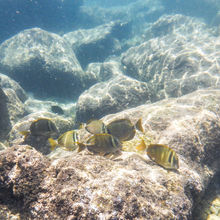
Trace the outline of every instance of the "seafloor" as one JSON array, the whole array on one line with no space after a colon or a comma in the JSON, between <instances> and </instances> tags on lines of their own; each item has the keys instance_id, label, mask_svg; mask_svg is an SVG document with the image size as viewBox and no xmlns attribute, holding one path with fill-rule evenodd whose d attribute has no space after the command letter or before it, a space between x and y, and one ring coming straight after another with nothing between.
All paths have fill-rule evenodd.
<instances>
[{"instance_id":1,"label":"seafloor","mask_svg":"<svg viewBox=\"0 0 220 220\"><path fill-rule=\"evenodd\" d=\"M37 1L27 7L20 6L15 13L10 1L0 2L0 18L8 15L14 21L12 29L9 17L2 22L3 31L0 35L0 185L0 219L86 219L106 219L111 220L138 219L167 219L212 220L220 218L220 62L220 1L192 1L199 6L197 10L192 10L192 5L186 2L178 1L174 4L170 1L126 1L121 5L116 1L98 1L92 6L88 1L71 3L65 0L51 3L55 10L45 5L35 8L32 13L39 13L43 8L47 12L40 15L42 19L34 19L33 26L28 18L28 10L41 3ZM128 118L134 125L141 118L144 132L136 131L132 140L122 142L122 148L117 155L105 156L91 153L86 149L78 152L78 142L85 143L91 135L82 125L92 119L101 119L106 125L114 120ZM47 137L43 134L26 136L33 122L40 118L49 119L57 128L58 132L53 136L54 140L67 131L75 129L80 139L72 149L67 149L61 145L52 150ZM136 148L144 140L145 144L164 144L172 148L178 154L179 166L178 170L169 170L159 165L147 156L146 150L141 151ZM74 16L67 10L74 6ZM47 13L52 16L44 23Z\"/></svg>"}]
</instances>

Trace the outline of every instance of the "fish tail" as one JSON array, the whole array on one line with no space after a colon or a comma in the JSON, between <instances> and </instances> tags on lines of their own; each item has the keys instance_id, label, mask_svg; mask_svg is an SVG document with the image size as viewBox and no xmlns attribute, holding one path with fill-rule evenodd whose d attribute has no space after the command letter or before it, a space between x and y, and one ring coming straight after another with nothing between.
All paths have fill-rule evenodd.
<instances>
[{"instance_id":1,"label":"fish tail","mask_svg":"<svg viewBox=\"0 0 220 220\"><path fill-rule=\"evenodd\" d=\"M143 139L141 139L141 143L137 146L136 147L136 148L138 151L142 151L146 149L147 147Z\"/></svg>"},{"instance_id":2,"label":"fish tail","mask_svg":"<svg viewBox=\"0 0 220 220\"><path fill-rule=\"evenodd\" d=\"M25 138L31 133L28 131L20 131L19 133L25 137Z\"/></svg>"},{"instance_id":3,"label":"fish tail","mask_svg":"<svg viewBox=\"0 0 220 220\"><path fill-rule=\"evenodd\" d=\"M78 149L78 153L85 149L86 147L86 145L82 143L78 142L77 141Z\"/></svg>"},{"instance_id":4,"label":"fish tail","mask_svg":"<svg viewBox=\"0 0 220 220\"><path fill-rule=\"evenodd\" d=\"M51 147L51 151L53 151L58 144L57 143L53 138L48 138L49 143Z\"/></svg>"},{"instance_id":5,"label":"fish tail","mask_svg":"<svg viewBox=\"0 0 220 220\"><path fill-rule=\"evenodd\" d=\"M142 132L143 134L144 130L142 124L142 118L140 118L136 123L135 125L136 129Z\"/></svg>"}]
</instances>

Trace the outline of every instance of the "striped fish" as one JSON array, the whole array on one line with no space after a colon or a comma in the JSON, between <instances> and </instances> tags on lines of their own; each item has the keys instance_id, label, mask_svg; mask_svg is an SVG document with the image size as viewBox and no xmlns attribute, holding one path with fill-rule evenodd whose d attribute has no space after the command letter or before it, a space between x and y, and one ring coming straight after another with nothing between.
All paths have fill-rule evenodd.
<instances>
[{"instance_id":1,"label":"striped fish","mask_svg":"<svg viewBox=\"0 0 220 220\"><path fill-rule=\"evenodd\" d=\"M56 146L58 146L70 151L75 150L77 148L78 134L75 130L70 130L72 131L68 131L63 134L59 137L57 141L53 140L55 139L49 138L48 140L51 146L51 150L54 150Z\"/></svg>"},{"instance_id":2,"label":"striped fish","mask_svg":"<svg viewBox=\"0 0 220 220\"><path fill-rule=\"evenodd\" d=\"M175 151L169 147L165 145L159 144L150 144L147 148L147 154L150 158L161 166L167 169L173 169L177 170L179 167L179 162L178 157Z\"/></svg>"},{"instance_id":3,"label":"striped fish","mask_svg":"<svg viewBox=\"0 0 220 220\"><path fill-rule=\"evenodd\" d=\"M94 135L88 139L87 144L79 143L78 142L79 148L79 152L85 148L87 147L88 150L96 154L103 155L103 156L108 154L117 152L118 151L122 148L122 146L119 140L115 137L109 134L96 134Z\"/></svg>"},{"instance_id":4,"label":"striped fish","mask_svg":"<svg viewBox=\"0 0 220 220\"><path fill-rule=\"evenodd\" d=\"M47 136L49 137L54 135L58 133L58 131L55 125L50 119L44 118L39 118L31 123L30 128L30 134L34 136Z\"/></svg>"},{"instance_id":5,"label":"striped fish","mask_svg":"<svg viewBox=\"0 0 220 220\"><path fill-rule=\"evenodd\" d=\"M100 120L91 120L89 121L88 121L85 127L85 128L88 132L92 134L96 134L107 133L107 130L105 124Z\"/></svg>"}]
</instances>

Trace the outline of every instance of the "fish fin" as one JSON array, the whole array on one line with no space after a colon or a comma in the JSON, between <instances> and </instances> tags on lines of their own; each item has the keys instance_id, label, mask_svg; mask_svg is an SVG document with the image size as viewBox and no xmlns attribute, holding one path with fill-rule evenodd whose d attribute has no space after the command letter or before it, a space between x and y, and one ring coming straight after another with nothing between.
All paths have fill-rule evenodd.
<instances>
[{"instance_id":1,"label":"fish fin","mask_svg":"<svg viewBox=\"0 0 220 220\"><path fill-rule=\"evenodd\" d=\"M53 138L48 138L49 143L51 147L51 151L53 151L58 144L57 143Z\"/></svg>"},{"instance_id":2,"label":"fish fin","mask_svg":"<svg viewBox=\"0 0 220 220\"><path fill-rule=\"evenodd\" d=\"M25 138L31 133L28 131L20 131L19 133L25 137Z\"/></svg>"},{"instance_id":3,"label":"fish fin","mask_svg":"<svg viewBox=\"0 0 220 220\"><path fill-rule=\"evenodd\" d=\"M143 139L141 139L141 143L137 146L136 147L137 150L142 151L146 149L147 147Z\"/></svg>"},{"instance_id":4,"label":"fish fin","mask_svg":"<svg viewBox=\"0 0 220 220\"><path fill-rule=\"evenodd\" d=\"M86 145L82 143L78 142L77 141L78 149L77 153L78 151L78 153L82 151L86 148Z\"/></svg>"},{"instance_id":5,"label":"fish fin","mask_svg":"<svg viewBox=\"0 0 220 220\"><path fill-rule=\"evenodd\" d=\"M135 125L136 129L142 132L143 134L144 132L144 130L142 124L142 118L140 118L136 123Z\"/></svg>"},{"instance_id":6,"label":"fish fin","mask_svg":"<svg viewBox=\"0 0 220 220\"><path fill-rule=\"evenodd\" d=\"M109 154L110 156L110 153L100 152L96 154L100 155L99 156L107 157L107 159Z\"/></svg>"},{"instance_id":7,"label":"fish fin","mask_svg":"<svg viewBox=\"0 0 220 220\"><path fill-rule=\"evenodd\" d=\"M79 126L79 130L82 129L84 129L86 125L85 123L81 123Z\"/></svg>"},{"instance_id":8,"label":"fish fin","mask_svg":"<svg viewBox=\"0 0 220 220\"><path fill-rule=\"evenodd\" d=\"M121 150L124 151L126 151L127 147L128 146L122 146Z\"/></svg>"}]
</instances>

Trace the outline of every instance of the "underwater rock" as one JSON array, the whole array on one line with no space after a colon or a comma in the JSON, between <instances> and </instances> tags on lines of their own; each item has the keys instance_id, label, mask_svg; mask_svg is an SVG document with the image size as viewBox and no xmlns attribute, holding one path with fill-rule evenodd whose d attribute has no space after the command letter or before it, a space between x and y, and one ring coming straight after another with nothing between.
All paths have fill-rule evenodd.
<instances>
[{"instance_id":1,"label":"underwater rock","mask_svg":"<svg viewBox=\"0 0 220 220\"><path fill-rule=\"evenodd\" d=\"M102 63L90 63L87 67L86 72L91 75L94 75L94 78L96 78L96 81L99 82L106 81L110 79L111 78L116 77L116 76L121 74L122 76L123 72L122 67L120 62L114 60L110 60Z\"/></svg>"},{"instance_id":2,"label":"underwater rock","mask_svg":"<svg viewBox=\"0 0 220 220\"><path fill-rule=\"evenodd\" d=\"M0 216L4 216L4 211L7 212L7 208L11 214L6 216L10 216L16 213L17 219L27 219L27 217L24 210L34 201L36 200L38 194L42 189L40 184L44 178L45 172L48 167L50 163L48 159L42 156L42 154L38 152L29 146L16 146L0 152L0 166L1 172L0 177L1 181L0 194L0 206L5 208L0 212ZM6 217L1 219L7 219Z\"/></svg>"},{"instance_id":3,"label":"underwater rock","mask_svg":"<svg viewBox=\"0 0 220 220\"><path fill-rule=\"evenodd\" d=\"M29 219L154 219L192 219L193 208L202 199L206 189L216 173L220 171L220 150L219 146L220 136L220 90L200 90L182 97L164 100L156 103L143 105L112 115L102 118L105 123L121 118L130 118L134 124L141 117L143 121L144 134L137 134L133 140L122 144L130 147L130 151L134 148L142 136L154 143L166 144L177 152L180 164L178 171L168 171L155 163L144 154L140 154L133 152L123 152L121 156L113 160L101 156L88 154L87 152L65 152L57 157L50 155L50 159L44 156L29 146L14 146L0 152L0 177L1 181L0 206L4 204L9 210L15 209Z\"/></svg>"},{"instance_id":4,"label":"underwater rock","mask_svg":"<svg viewBox=\"0 0 220 220\"><path fill-rule=\"evenodd\" d=\"M180 158L180 167L183 166L182 156L193 169L198 169L202 172L203 169L210 169L216 172L220 170L220 160L216 159L220 157L219 139L220 141L220 110L219 112L220 106L220 90L214 89L209 89L205 90L198 90L194 92L178 98L173 98L167 99L151 104L147 104L123 111L113 115L108 115L101 119L107 124L114 120L128 117L134 124L138 119L142 118L144 130L145 130L144 136L149 137L150 142L153 144L165 144L175 150L178 154Z\"/></svg>"},{"instance_id":5,"label":"underwater rock","mask_svg":"<svg viewBox=\"0 0 220 220\"><path fill-rule=\"evenodd\" d=\"M11 129L11 124L10 117L8 109L8 104L9 100L7 96L0 86L0 141L5 140L8 134Z\"/></svg>"},{"instance_id":6,"label":"underwater rock","mask_svg":"<svg viewBox=\"0 0 220 220\"><path fill-rule=\"evenodd\" d=\"M207 28L201 28L206 25L202 24L199 27L199 32L196 28L198 23L193 19L186 18L184 23L184 16L178 15L172 16L166 16L152 25L152 31L155 31L155 37L159 32L161 37L154 38L147 41L138 46L130 48L129 50L122 55L121 61L124 66L124 71L126 75L133 77L139 80L147 82L152 89L153 97L153 101L162 99L166 97L178 97L192 92L198 89L213 87L219 87L219 74L220 69L218 64L216 61L220 56L219 51L215 49L220 47L220 38L212 36Z\"/></svg>"},{"instance_id":7,"label":"underwater rock","mask_svg":"<svg viewBox=\"0 0 220 220\"><path fill-rule=\"evenodd\" d=\"M161 37L167 35L172 34L176 35L177 33L181 33L181 35L186 35L184 34L191 35L198 35L198 31L199 32L204 34L203 31L206 30L206 35L208 35L208 29L207 25L197 18L196 18L185 16L181 14L177 14L173 15L165 15L161 16L158 20L148 26L148 27L145 31L144 36L146 40L152 38Z\"/></svg>"},{"instance_id":8,"label":"underwater rock","mask_svg":"<svg viewBox=\"0 0 220 220\"><path fill-rule=\"evenodd\" d=\"M203 198L196 206L193 212L193 220L218 220L220 217L220 173L217 173L212 180L206 190L205 194Z\"/></svg>"},{"instance_id":9,"label":"underwater rock","mask_svg":"<svg viewBox=\"0 0 220 220\"><path fill-rule=\"evenodd\" d=\"M18 120L22 118L26 115L28 114L27 109L26 109L24 104L19 98L14 90L10 88L5 88L7 89L3 89L3 90L6 95L8 99L7 107L10 120L11 124L15 124Z\"/></svg>"},{"instance_id":10,"label":"underwater rock","mask_svg":"<svg viewBox=\"0 0 220 220\"><path fill-rule=\"evenodd\" d=\"M101 81L105 81L123 74L123 71L121 63L117 61L111 60L109 61L103 62L100 69L99 78Z\"/></svg>"},{"instance_id":11,"label":"underwater rock","mask_svg":"<svg viewBox=\"0 0 220 220\"><path fill-rule=\"evenodd\" d=\"M123 30L126 31L126 34L129 35L129 31L124 28L125 24L118 22L112 22L90 29L80 29L63 35L63 37L69 41L72 46L74 52L75 52L78 59L84 69L89 63L96 62L102 62L111 55L115 55L119 53L121 49L120 44L118 40L118 33Z\"/></svg>"},{"instance_id":12,"label":"underwater rock","mask_svg":"<svg viewBox=\"0 0 220 220\"><path fill-rule=\"evenodd\" d=\"M20 100L22 102L26 101L28 97L26 93L22 87L15 81L7 76L8 75L2 74L0 72L0 85L3 90L7 88L13 89L15 91L16 95Z\"/></svg>"},{"instance_id":13,"label":"underwater rock","mask_svg":"<svg viewBox=\"0 0 220 220\"><path fill-rule=\"evenodd\" d=\"M4 143L0 142L0 151L3 150L7 149L7 147Z\"/></svg>"},{"instance_id":14,"label":"underwater rock","mask_svg":"<svg viewBox=\"0 0 220 220\"><path fill-rule=\"evenodd\" d=\"M79 98L76 107L76 122L86 122L90 119L98 119L103 116L109 114L114 113L133 107L140 105L150 100L151 93L146 83L138 81L129 77L119 74L119 75L105 82L101 82L96 84L89 89L82 93Z\"/></svg>"},{"instance_id":15,"label":"underwater rock","mask_svg":"<svg viewBox=\"0 0 220 220\"><path fill-rule=\"evenodd\" d=\"M76 110L76 103L71 103L73 102L67 103L61 103L53 101L40 100L30 97L29 99L25 101L24 106L25 104L25 110L26 108L29 113L34 113L38 111L43 112L49 112L54 113L51 108L53 106L57 106L61 107L64 112L64 117L74 117Z\"/></svg>"},{"instance_id":16,"label":"underwater rock","mask_svg":"<svg viewBox=\"0 0 220 220\"><path fill-rule=\"evenodd\" d=\"M101 62L97 62L95 63L89 63L86 68L85 71L87 74L93 75L93 79L94 78L96 83L100 81L100 71L102 64Z\"/></svg>"},{"instance_id":17,"label":"underwater rock","mask_svg":"<svg viewBox=\"0 0 220 220\"><path fill-rule=\"evenodd\" d=\"M25 100L27 100L27 95L21 86L16 82L5 75L0 73L0 86L3 90L4 92L7 97L7 109L10 120L10 123L13 124L17 122L20 118L24 117L25 114L27 114L27 111L24 105Z\"/></svg>"},{"instance_id":18,"label":"underwater rock","mask_svg":"<svg viewBox=\"0 0 220 220\"><path fill-rule=\"evenodd\" d=\"M152 1L146 0L137 0L129 2L131 3L127 5L126 1L118 1L116 4L111 1L102 1L102 4L96 4L94 1L92 5L90 1L86 1L84 5L80 8L81 18L81 27L89 28L106 23L119 20L126 23L127 21L131 25L131 29L136 33L137 29L141 29L143 27L143 23L147 22L147 23L151 22L155 20L162 15L164 8L160 0L156 0ZM122 36L126 39L131 36L126 34L127 31L123 31Z\"/></svg>"},{"instance_id":19,"label":"underwater rock","mask_svg":"<svg viewBox=\"0 0 220 220\"><path fill-rule=\"evenodd\" d=\"M43 30L39 28L31 28L23 31L3 42L0 46L0 71L1 71L8 75L16 81L27 91L33 93L36 97L47 98L57 98L76 99L79 94L86 88L87 82L90 86L90 78L86 76L74 54L68 41L57 35Z\"/></svg>"}]
</instances>

